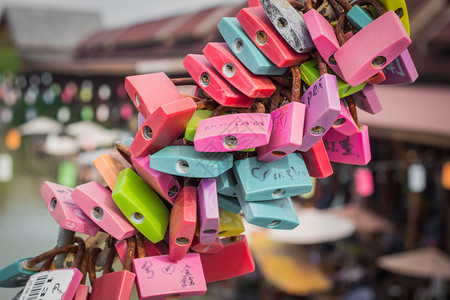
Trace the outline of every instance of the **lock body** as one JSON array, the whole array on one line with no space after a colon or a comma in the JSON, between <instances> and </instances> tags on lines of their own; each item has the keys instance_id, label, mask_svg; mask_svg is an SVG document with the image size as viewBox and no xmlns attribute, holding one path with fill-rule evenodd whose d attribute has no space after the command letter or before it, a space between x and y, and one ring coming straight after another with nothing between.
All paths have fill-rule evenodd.
<instances>
[{"instance_id":1,"label":"lock body","mask_svg":"<svg viewBox=\"0 0 450 300\"><path fill-rule=\"evenodd\" d=\"M409 84L414 82L418 77L418 73L413 61L408 50L406 49L393 61L385 68L384 67L383 71L386 76L386 80L379 84L386 85L390 85Z\"/></svg>"},{"instance_id":2,"label":"lock body","mask_svg":"<svg viewBox=\"0 0 450 300\"><path fill-rule=\"evenodd\" d=\"M385 9L389 11L390 10L394 11L395 14L397 14L401 21L408 35L410 35L410 28L408 12L405 0L380 0L381 3Z\"/></svg>"},{"instance_id":3,"label":"lock body","mask_svg":"<svg viewBox=\"0 0 450 300\"><path fill-rule=\"evenodd\" d=\"M366 80L367 83L372 84L380 84L386 80L386 76L383 71L385 69L383 69L370 78Z\"/></svg>"},{"instance_id":4,"label":"lock body","mask_svg":"<svg viewBox=\"0 0 450 300\"><path fill-rule=\"evenodd\" d=\"M150 156L150 168L166 173L178 176L200 178L214 178L232 168L233 164L233 158L231 154L227 153L206 153L196 151L193 146L169 146Z\"/></svg>"},{"instance_id":5,"label":"lock body","mask_svg":"<svg viewBox=\"0 0 450 300\"><path fill-rule=\"evenodd\" d=\"M230 49L226 43L208 43L203 50L203 53L208 60L219 74L242 93L251 98L267 98L271 96L275 90L275 86L269 78L265 76L259 76L252 73L243 65Z\"/></svg>"},{"instance_id":6,"label":"lock body","mask_svg":"<svg viewBox=\"0 0 450 300\"><path fill-rule=\"evenodd\" d=\"M114 202L111 196L111 191L110 191L95 181L90 182L76 187L72 194L72 197L75 202L87 216L101 228L116 239L121 240L137 234L138 232L136 228L131 225Z\"/></svg>"},{"instance_id":7,"label":"lock body","mask_svg":"<svg viewBox=\"0 0 450 300\"><path fill-rule=\"evenodd\" d=\"M358 128L353 118L348 109L347 102L346 104L345 100L341 100L341 110L333 125L332 126L333 129L342 134L349 136L357 132Z\"/></svg>"},{"instance_id":8,"label":"lock body","mask_svg":"<svg viewBox=\"0 0 450 300\"><path fill-rule=\"evenodd\" d=\"M369 14L363 9L359 6L358 5L354 5L352 9L348 11L347 16L346 14L347 19L351 24L352 26L358 30L360 30L369 24L373 21L373 17Z\"/></svg>"},{"instance_id":9,"label":"lock body","mask_svg":"<svg viewBox=\"0 0 450 300\"><path fill-rule=\"evenodd\" d=\"M232 169L230 169L216 178L216 182L217 192L220 194L232 197L235 197L236 193L235 192L235 187L237 183Z\"/></svg>"},{"instance_id":10,"label":"lock body","mask_svg":"<svg viewBox=\"0 0 450 300\"><path fill-rule=\"evenodd\" d=\"M224 247L222 243L220 238L216 237L214 241L211 243L206 245L201 243L199 237L195 236L192 243L190 249L198 253L216 253L222 250Z\"/></svg>"},{"instance_id":11,"label":"lock body","mask_svg":"<svg viewBox=\"0 0 450 300\"><path fill-rule=\"evenodd\" d=\"M373 85L368 84L363 90L351 96L351 97L354 101L356 106L362 110L366 112L371 114L375 114L381 111L382 110L382 106L381 102L376 93L375 89Z\"/></svg>"},{"instance_id":12,"label":"lock body","mask_svg":"<svg viewBox=\"0 0 450 300\"><path fill-rule=\"evenodd\" d=\"M103 154L96 158L93 162L96 168L110 189L113 190L118 174L124 169L128 167L125 162L118 153L106 153L108 154Z\"/></svg>"},{"instance_id":13,"label":"lock body","mask_svg":"<svg viewBox=\"0 0 450 300\"><path fill-rule=\"evenodd\" d=\"M252 106L254 99L248 97L240 92L224 79L214 68L204 55L200 55L188 54L183 63L186 70L190 75L202 89L205 92L218 103L224 106L243 107L248 108Z\"/></svg>"},{"instance_id":14,"label":"lock body","mask_svg":"<svg viewBox=\"0 0 450 300\"><path fill-rule=\"evenodd\" d=\"M219 209L220 226L219 228L218 237L223 237L236 236L242 234L245 230L245 228L243 224L241 216L239 214L235 214L224 209L220 208Z\"/></svg>"},{"instance_id":15,"label":"lock body","mask_svg":"<svg viewBox=\"0 0 450 300\"><path fill-rule=\"evenodd\" d=\"M0 287L17 287L24 286L31 275L36 274L40 269L29 268L25 268L25 263L32 258L26 258L17 261L7 266L0 270Z\"/></svg>"},{"instance_id":16,"label":"lock body","mask_svg":"<svg viewBox=\"0 0 450 300\"><path fill-rule=\"evenodd\" d=\"M75 296L74 296L73 300L88 300L90 295L89 290L89 286L80 284L77 289Z\"/></svg>"},{"instance_id":17,"label":"lock body","mask_svg":"<svg viewBox=\"0 0 450 300\"><path fill-rule=\"evenodd\" d=\"M199 122L194 140L195 150L203 152L222 152L242 150L265 145L269 142L272 129L272 120L271 115L259 113L242 113L240 114L234 114L218 116L213 118L206 119Z\"/></svg>"},{"instance_id":18,"label":"lock body","mask_svg":"<svg viewBox=\"0 0 450 300\"><path fill-rule=\"evenodd\" d=\"M260 201L278 199L299 195L309 192L313 186L301 154L293 153L281 159L268 163L258 161L256 157L249 158L240 160L235 162L234 171L238 184L236 193L246 201Z\"/></svg>"},{"instance_id":19,"label":"lock body","mask_svg":"<svg viewBox=\"0 0 450 300\"><path fill-rule=\"evenodd\" d=\"M260 75L283 75L287 68L280 68L277 66L263 54L247 35L237 19L234 17L223 17L218 25L218 28L225 41L236 56L253 74Z\"/></svg>"},{"instance_id":20,"label":"lock body","mask_svg":"<svg viewBox=\"0 0 450 300\"><path fill-rule=\"evenodd\" d=\"M40 192L43 199L49 211L58 224L63 228L93 236L95 236L100 229L98 225L93 222L89 217L84 214L71 197L73 189L58 184L45 181L41 187Z\"/></svg>"},{"instance_id":21,"label":"lock body","mask_svg":"<svg viewBox=\"0 0 450 300\"><path fill-rule=\"evenodd\" d=\"M216 239L219 231L220 225L219 213L217 188L215 179L202 179L199 184L198 189L198 217L199 239L202 244L208 245L213 243Z\"/></svg>"},{"instance_id":22,"label":"lock body","mask_svg":"<svg viewBox=\"0 0 450 300\"><path fill-rule=\"evenodd\" d=\"M308 59L309 54L301 53L296 52L279 34L273 25L262 7L252 7L248 8L244 8L238 13L237 18L239 22L249 37L258 48L276 65L281 68L288 67L300 64Z\"/></svg>"},{"instance_id":23,"label":"lock body","mask_svg":"<svg viewBox=\"0 0 450 300\"><path fill-rule=\"evenodd\" d=\"M189 141L193 142L194 140L195 134L197 130L198 124L201 120L208 119L213 111L203 110L198 110L196 111L195 111L191 119L188 123L186 127L185 134L184 138Z\"/></svg>"},{"instance_id":24,"label":"lock body","mask_svg":"<svg viewBox=\"0 0 450 300\"><path fill-rule=\"evenodd\" d=\"M144 156L137 158L131 157L132 162L134 167L139 175L153 190L170 203L171 203L172 205L181 189L180 185L174 176L150 168L150 156Z\"/></svg>"},{"instance_id":25,"label":"lock body","mask_svg":"<svg viewBox=\"0 0 450 300\"><path fill-rule=\"evenodd\" d=\"M169 221L169 212L155 192L135 173L130 169L125 169L120 173L113 192L112 197L114 201L122 212L132 225L138 229L146 238L155 243L161 241L164 237Z\"/></svg>"},{"instance_id":26,"label":"lock body","mask_svg":"<svg viewBox=\"0 0 450 300\"><path fill-rule=\"evenodd\" d=\"M135 281L136 275L129 271L123 270L121 271L114 272L103 275L95 280L93 285L91 294L90 299L130 299L131 294L133 286Z\"/></svg>"},{"instance_id":27,"label":"lock body","mask_svg":"<svg viewBox=\"0 0 450 300\"><path fill-rule=\"evenodd\" d=\"M305 152L301 152L309 174L311 177L323 179L328 177L333 174L333 170L327 153L327 149L325 147L322 139L320 139L311 149Z\"/></svg>"},{"instance_id":28,"label":"lock body","mask_svg":"<svg viewBox=\"0 0 450 300\"><path fill-rule=\"evenodd\" d=\"M239 202L235 195L234 197L220 194L218 194L218 203L219 207L228 211L234 214L239 214L241 210L241 207Z\"/></svg>"}]
</instances>

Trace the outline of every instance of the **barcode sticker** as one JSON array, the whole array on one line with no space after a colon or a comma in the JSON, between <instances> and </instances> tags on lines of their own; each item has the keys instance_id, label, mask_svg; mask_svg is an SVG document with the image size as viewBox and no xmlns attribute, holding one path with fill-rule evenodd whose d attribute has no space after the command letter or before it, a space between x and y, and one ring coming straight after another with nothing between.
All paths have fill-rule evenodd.
<instances>
[{"instance_id":1,"label":"barcode sticker","mask_svg":"<svg viewBox=\"0 0 450 300\"><path fill-rule=\"evenodd\" d=\"M42 272L32 275L29 279L19 300L56 300L61 299L69 287L70 283L71 283L75 273L74 269L64 269L60 270L55 270Z\"/></svg>"}]
</instances>

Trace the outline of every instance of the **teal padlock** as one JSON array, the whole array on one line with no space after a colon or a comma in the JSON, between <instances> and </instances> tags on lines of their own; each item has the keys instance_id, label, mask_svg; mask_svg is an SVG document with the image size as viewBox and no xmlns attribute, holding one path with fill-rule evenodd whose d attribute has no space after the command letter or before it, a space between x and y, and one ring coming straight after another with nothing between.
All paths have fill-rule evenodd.
<instances>
[{"instance_id":1,"label":"teal padlock","mask_svg":"<svg viewBox=\"0 0 450 300\"><path fill-rule=\"evenodd\" d=\"M373 21L373 17L370 15L363 9L358 5L354 5L352 9L348 11L347 16L346 14L347 19L352 25L354 27L358 30L360 30L366 26Z\"/></svg>"},{"instance_id":2,"label":"teal padlock","mask_svg":"<svg viewBox=\"0 0 450 300\"><path fill-rule=\"evenodd\" d=\"M223 195L232 197L236 197L235 187L237 183L232 169L231 169L216 178L217 191L218 193Z\"/></svg>"},{"instance_id":3,"label":"teal padlock","mask_svg":"<svg viewBox=\"0 0 450 300\"><path fill-rule=\"evenodd\" d=\"M153 243L157 243L163 239L167 229L169 220L169 211L158 196L147 184L144 180L129 168L120 171L114 189L111 195L116 204L125 216L131 223L137 229L148 239Z\"/></svg>"},{"instance_id":4,"label":"teal padlock","mask_svg":"<svg viewBox=\"0 0 450 300\"><path fill-rule=\"evenodd\" d=\"M162 172L183 177L206 178L215 178L233 167L233 158L232 154L223 152L219 153L213 152L197 152L193 146L168 146L150 156L150 168Z\"/></svg>"},{"instance_id":5,"label":"teal padlock","mask_svg":"<svg viewBox=\"0 0 450 300\"><path fill-rule=\"evenodd\" d=\"M30 276L38 272L39 272L40 267L36 267L34 266L30 268L26 267L26 263L33 258L27 258L21 259L7 266L0 270L0 287L16 287L25 286Z\"/></svg>"},{"instance_id":6,"label":"teal padlock","mask_svg":"<svg viewBox=\"0 0 450 300\"><path fill-rule=\"evenodd\" d=\"M292 153L283 158L272 162L266 163L257 160L257 156L240 160L235 162L233 170L238 184L236 189L236 193L241 192L243 200L248 201L264 201L284 198L304 194L310 192L312 188L312 182L307 170L305 163L300 153Z\"/></svg>"},{"instance_id":7,"label":"teal padlock","mask_svg":"<svg viewBox=\"0 0 450 300\"><path fill-rule=\"evenodd\" d=\"M225 41L239 60L254 74L261 75L283 75L287 68L279 68L263 54L247 35L238 21L236 17L223 17L218 25L218 28Z\"/></svg>"},{"instance_id":8,"label":"teal padlock","mask_svg":"<svg viewBox=\"0 0 450 300\"><path fill-rule=\"evenodd\" d=\"M239 214L241 210L241 207L238 199L234 197L226 196L227 195L218 194L218 205L219 207L235 214Z\"/></svg>"}]
</instances>

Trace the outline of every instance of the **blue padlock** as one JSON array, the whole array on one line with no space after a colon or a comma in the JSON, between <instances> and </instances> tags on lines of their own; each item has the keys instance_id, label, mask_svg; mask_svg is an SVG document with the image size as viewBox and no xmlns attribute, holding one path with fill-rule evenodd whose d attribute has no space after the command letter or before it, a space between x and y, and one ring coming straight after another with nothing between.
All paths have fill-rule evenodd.
<instances>
[{"instance_id":1,"label":"blue padlock","mask_svg":"<svg viewBox=\"0 0 450 300\"><path fill-rule=\"evenodd\" d=\"M259 75L283 75L287 68L279 68L263 54L247 35L238 21L236 17L223 17L218 25L218 28L225 41L239 60L253 73Z\"/></svg>"},{"instance_id":2,"label":"blue padlock","mask_svg":"<svg viewBox=\"0 0 450 300\"><path fill-rule=\"evenodd\" d=\"M304 194L310 192L312 188L312 182L301 154L297 153L292 153L283 158L272 162L266 163L258 161L256 157L247 158L235 162L233 170L238 184L236 193L242 192L242 198L247 201L259 201L279 199Z\"/></svg>"},{"instance_id":3,"label":"blue padlock","mask_svg":"<svg viewBox=\"0 0 450 300\"><path fill-rule=\"evenodd\" d=\"M218 193L223 195L232 197L236 197L235 188L235 187L237 183L232 169L231 169L216 178L217 190Z\"/></svg>"},{"instance_id":4,"label":"blue padlock","mask_svg":"<svg viewBox=\"0 0 450 300\"><path fill-rule=\"evenodd\" d=\"M162 172L183 177L206 178L214 178L232 168L233 164L233 156L229 153L217 153L213 152L209 153L196 151L193 146L168 146L150 156L150 168Z\"/></svg>"},{"instance_id":5,"label":"blue padlock","mask_svg":"<svg viewBox=\"0 0 450 300\"><path fill-rule=\"evenodd\" d=\"M38 272L41 266L37 267L29 268L26 267L26 262L33 258L29 258L21 259L7 266L0 270L0 287L16 287L25 286L27 281L30 276Z\"/></svg>"},{"instance_id":6,"label":"blue padlock","mask_svg":"<svg viewBox=\"0 0 450 300\"><path fill-rule=\"evenodd\" d=\"M347 16L346 14L347 19L351 24L354 27L358 30L360 30L366 26L373 21L373 17L371 16L363 9L358 5L354 5L352 9L348 11Z\"/></svg>"},{"instance_id":7,"label":"blue padlock","mask_svg":"<svg viewBox=\"0 0 450 300\"><path fill-rule=\"evenodd\" d=\"M290 198L285 198L267 201L245 201L242 196L242 190L239 190L238 195L238 199L245 217L248 223L258 226L273 229L279 229L288 230L293 229L299 225L299 221L297 215Z\"/></svg>"},{"instance_id":8,"label":"blue padlock","mask_svg":"<svg viewBox=\"0 0 450 300\"><path fill-rule=\"evenodd\" d=\"M235 214L239 214L241 210L241 207L238 199L234 197L218 194L218 203L219 207Z\"/></svg>"}]
</instances>

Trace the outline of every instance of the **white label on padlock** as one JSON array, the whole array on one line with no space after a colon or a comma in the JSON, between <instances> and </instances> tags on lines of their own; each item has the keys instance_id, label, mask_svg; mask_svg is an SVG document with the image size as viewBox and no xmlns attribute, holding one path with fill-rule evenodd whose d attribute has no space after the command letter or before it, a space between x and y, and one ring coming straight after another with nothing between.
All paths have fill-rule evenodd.
<instances>
[{"instance_id":1,"label":"white label on padlock","mask_svg":"<svg viewBox=\"0 0 450 300\"><path fill-rule=\"evenodd\" d=\"M20 300L24 299L31 300L56 300L61 299L71 283L75 273L73 269L63 269L59 270L55 270L42 272L34 274L30 277L20 298Z\"/></svg>"}]
</instances>

